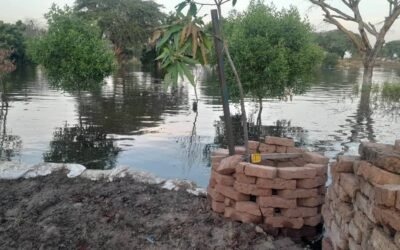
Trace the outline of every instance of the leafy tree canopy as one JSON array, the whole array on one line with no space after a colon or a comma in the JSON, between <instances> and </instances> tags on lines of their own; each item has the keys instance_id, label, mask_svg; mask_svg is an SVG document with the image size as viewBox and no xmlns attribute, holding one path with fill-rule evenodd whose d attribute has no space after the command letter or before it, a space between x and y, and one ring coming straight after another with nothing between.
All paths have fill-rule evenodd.
<instances>
[{"instance_id":1,"label":"leafy tree canopy","mask_svg":"<svg viewBox=\"0 0 400 250\"><path fill-rule=\"evenodd\" d=\"M44 66L53 83L57 86L67 89L89 89L95 87L106 76L113 72L114 64L114 58L111 50L106 42L100 38L100 31L97 26L75 15L70 8L66 7L61 9L54 5L46 16L49 26L47 34L39 38L32 40L28 49L30 54L34 61Z\"/></svg>"},{"instance_id":2,"label":"leafy tree canopy","mask_svg":"<svg viewBox=\"0 0 400 250\"><path fill-rule=\"evenodd\" d=\"M382 52L383 56L389 58L394 58L396 54L398 59L400 56L400 40L394 40L396 41L387 42L384 46Z\"/></svg>"},{"instance_id":3,"label":"leafy tree canopy","mask_svg":"<svg viewBox=\"0 0 400 250\"><path fill-rule=\"evenodd\" d=\"M282 97L292 93L300 93L306 89L307 85L307 79L314 67L320 63L323 57L322 51L314 42L311 34L312 30L310 24L306 21L301 19L299 12L295 8L276 10L275 7L266 5L261 1L252 1L245 12L232 15L225 21L226 28L230 51L234 60L239 74L242 80L245 93L254 97L260 98L267 97ZM228 75L232 82L233 76L232 72L228 71ZM232 92L236 92L233 84L231 84Z\"/></svg>"},{"instance_id":4,"label":"leafy tree canopy","mask_svg":"<svg viewBox=\"0 0 400 250\"><path fill-rule=\"evenodd\" d=\"M357 49L354 44L347 35L342 32L339 30L330 30L332 31L327 31L323 32L315 33L316 39L316 41L320 47L321 47L327 52L336 54L342 58L344 57L346 51L350 51L352 54L357 53ZM353 35L360 40L361 40L360 36L356 34Z\"/></svg>"},{"instance_id":5,"label":"leafy tree canopy","mask_svg":"<svg viewBox=\"0 0 400 250\"><path fill-rule=\"evenodd\" d=\"M152 1L136 0L76 0L75 5L75 10L83 17L87 19L96 21L101 30L103 36L109 39L114 46L114 52L119 59L135 54L139 54L143 46L148 39L155 28L160 26L165 18L165 14L160 11L160 5Z\"/></svg>"},{"instance_id":6,"label":"leafy tree canopy","mask_svg":"<svg viewBox=\"0 0 400 250\"><path fill-rule=\"evenodd\" d=\"M20 21L15 24L10 24L0 21L0 48L10 50L11 52L10 59L18 64L24 63L26 59L25 52L26 48L25 47L25 40L23 34L25 25Z\"/></svg>"}]
</instances>

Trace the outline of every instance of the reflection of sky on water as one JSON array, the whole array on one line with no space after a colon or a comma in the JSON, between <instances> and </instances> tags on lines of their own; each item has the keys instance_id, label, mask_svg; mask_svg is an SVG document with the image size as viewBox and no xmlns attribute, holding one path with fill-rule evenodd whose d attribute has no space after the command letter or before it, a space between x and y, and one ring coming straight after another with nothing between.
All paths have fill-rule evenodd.
<instances>
[{"instance_id":1,"label":"reflection of sky on water","mask_svg":"<svg viewBox=\"0 0 400 250\"><path fill-rule=\"evenodd\" d=\"M80 161L82 151L78 148L86 146L109 148L112 140L115 154L115 164L135 167L165 178L183 178L193 180L204 186L207 182L209 174L208 160L209 152L215 145L216 130L214 126L220 119L222 108L220 104L218 83L205 72L196 71L197 77L200 81L198 91L200 99L197 116L191 109L191 104L195 97L192 87L186 86L165 90L158 80L153 78L151 74L129 68L108 79L100 92L67 93L51 89L47 84L45 77L40 70L25 69L13 75L8 84L10 106L7 118L7 133L19 137L22 142L22 148L13 159L26 163L36 163L42 161L44 153L56 152L57 159ZM357 152L358 142L367 138L381 142L390 143L396 138L400 138L400 125L397 121L398 112L382 112L380 105L360 106L360 95L354 95L355 83L360 82L361 75L359 70L320 71L316 77L317 84L304 95L295 97L291 103L274 100L265 100L262 118L265 132L277 131L293 136L311 149L323 151L332 158L342 151L348 154ZM399 80L399 72L395 70L387 70L377 69L374 79L379 82ZM246 105L251 121L256 121L257 107L248 100ZM239 109L238 104L231 104L231 113L238 113ZM60 131L66 131L69 138L62 142ZM70 134L80 130L81 139L77 140ZM101 136L95 136L96 140L86 141L82 137L91 138L101 130ZM60 155L63 147L76 148ZM281 130L275 128L277 121L282 123ZM91 162L96 162L92 158L98 156L94 153L89 156ZM87 126L98 129L87 131ZM104 152L97 148L92 152Z\"/></svg>"}]
</instances>

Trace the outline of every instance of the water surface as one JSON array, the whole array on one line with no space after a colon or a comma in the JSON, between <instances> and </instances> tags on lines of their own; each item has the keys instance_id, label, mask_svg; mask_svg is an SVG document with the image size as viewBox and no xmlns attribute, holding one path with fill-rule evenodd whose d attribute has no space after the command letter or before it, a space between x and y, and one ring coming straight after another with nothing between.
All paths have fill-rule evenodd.
<instances>
[{"instance_id":1,"label":"water surface","mask_svg":"<svg viewBox=\"0 0 400 250\"><path fill-rule=\"evenodd\" d=\"M160 80L148 72L144 72L133 66L128 66L107 79L101 90L90 92L64 92L50 87L41 68L22 68L11 75L6 84L7 93L2 105L0 138L1 158L31 164L44 161L67 162L79 162L90 168L110 168L120 165L128 166L147 171L164 178L176 178L193 180L204 187L207 183L210 169L209 164L209 153L222 141L220 117L223 113L219 95L219 88L214 76L209 72L197 69L199 101L197 113L192 110L192 103L195 97L193 88L184 84L174 89L165 89ZM321 71L316 74L313 87L303 95L293 97L293 101L264 100L264 109L262 119L264 133L281 135L294 137L299 145L323 152L328 156L333 158L338 154L355 154L360 141L367 140L393 144L395 138L400 138L399 105L382 102L379 96L372 93L368 99L361 94L359 88L362 75L360 69L340 69L328 71ZM373 79L378 85L384 82L400 82L400 70L377 68ZM256 121L258 107L253 101L247 100L246 104L250 121ZM240 110L237 104L231 104L231 110L234 115Z\"/></svg>"}]
</instances>

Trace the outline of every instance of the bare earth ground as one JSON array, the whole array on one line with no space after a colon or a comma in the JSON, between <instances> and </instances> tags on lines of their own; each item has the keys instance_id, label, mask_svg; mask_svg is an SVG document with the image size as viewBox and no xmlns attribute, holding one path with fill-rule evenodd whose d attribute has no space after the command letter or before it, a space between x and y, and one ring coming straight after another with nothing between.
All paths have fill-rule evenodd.
<instances>
[{"instance_id":1,"label":"bare earth ground","mask_svg":"<svg viewBox=\"0 0 400 250\"><path fill-rule=\"evenodd\" d=\"M49 176L25 180L0 181L0 249L161 249L298 249L290 239L275 240L271 237L255 231L255 226L228 221L211 212L205 197L196 197L184 191L171 191L162 189L157 185L139 183L131 179L126 178L117 180L113 182L99 181L92 181L81 178L68 179L63 173L55 173Z\"/></svg>"}]
</instances>

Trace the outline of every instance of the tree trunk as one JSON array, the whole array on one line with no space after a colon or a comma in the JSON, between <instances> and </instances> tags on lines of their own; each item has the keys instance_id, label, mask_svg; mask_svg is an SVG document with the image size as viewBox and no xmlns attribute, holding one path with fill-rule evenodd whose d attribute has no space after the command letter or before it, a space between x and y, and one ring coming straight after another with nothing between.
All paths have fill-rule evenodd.
<instances>
[{"instance_id":1,"label":"tree trunk","mask_svg":"<svg viewBox=\"0 0 400 250\"><path fill-rule=\"evenodd\" d=\"M373 72L374 66L374 62L365 62L364 65L363 83L363 85L371 85L372 83Z\"/></svg>"}]
</instances>

